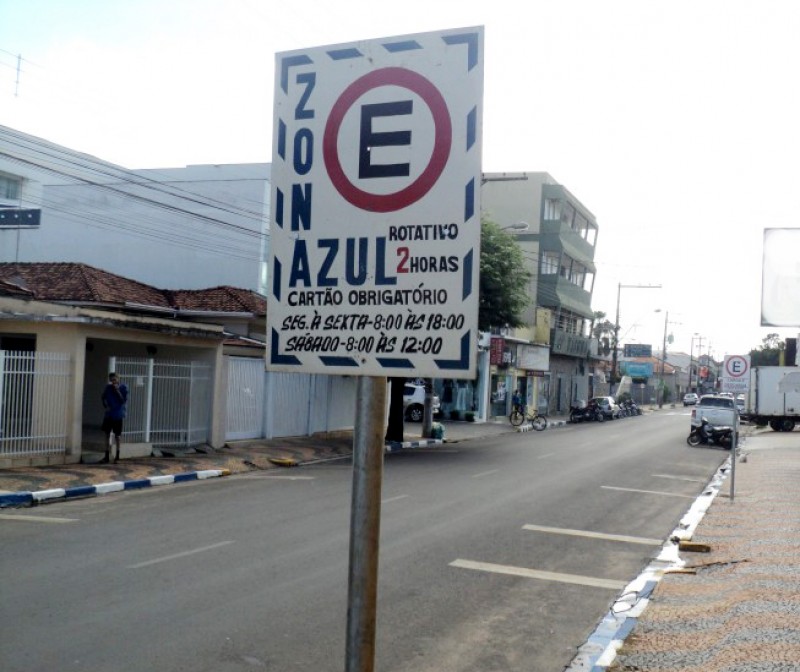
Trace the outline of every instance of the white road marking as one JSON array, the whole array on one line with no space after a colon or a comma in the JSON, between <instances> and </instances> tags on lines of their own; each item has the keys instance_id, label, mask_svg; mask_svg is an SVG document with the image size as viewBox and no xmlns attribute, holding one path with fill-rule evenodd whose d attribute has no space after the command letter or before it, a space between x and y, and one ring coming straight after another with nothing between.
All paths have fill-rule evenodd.
<instances>
[{"instance_id":1,"label":"white road marking","mask_svg":"<svg viewBox=\"0 0 800 672\"><path fill-rule=\"evenodd\" d=\"M496 473L500 470L498 469L493 469L495 470L491 470L473 475L472 478L479 478Z\"/></svg>"},{"instance_id":2,"label":"white road marking","mask_svg":"<svg viewBox=\"0 0 800 672\"><path fill-rule=\"evenodd\" d=\"M491 563L478 562L461 559L457 559L449 564L454 567L496 573L555 582L603 588L614 590L620 590L625 587L626 582L622 581L577 575L558 573Z\"/></svg>"},{"instance_id":3,"label":"white road marking","mask_svg":"<svg viewBox=\"0 0 800 672\"><path fill-rule=\"evenodd\" d=\"M404 499L409 497L409 495L401 495L393 497L382 500L382 504L392 503L393 502Z\"/></svg>"},{"instance_id":4,"label":"white road marking","mask_svg":"<svg viewBox=\"0 0 800 672\"><path fill-rule=\"evenodd\" d=\"M4 514L0 514L0 520L16 520L33 522L54 523L58 524L63 523L79 522L79 519L63 518L40 516L24 515Z\"/></svg>"},{"instance_id":5,"label":"white road marking","mask_svg":"<svg viewBox=\"0 0 800 672\"><path fill-rule=\"evenodd\" d=\"M136 569L152 565L177 559L214 549L234 543L234 541L224 541L215 544L175 554L158 558L128 566L127 569Z\"/></svg>"},{"instance_id":6,"label":"white road marking","mask_svg":"<svg viewBox=\"0 0 800 672\"><path fill-rule=\"evenodd\" d=\"M591 538L647 545L661 546L664 542L658 539L637 537L596 532L563 528L558 528L542 526L530 524L527 524L522 527L525 530Z\"/></svg>"},{"instance_id":7,"label":"white road marking","mask_svg":"<svg viewBox=\"0 0 800 672\"><path fill-rule=\"evenodd\" d=\"M315 477L311 476L270 476L268 475L263 477L263 480L285 480L289 481L306 480L315 480Z\"/></svg>"},{"instance_id":8,"label":"white road marking","mask_svg":"<svg viewBox=\"0 0 800 672\"><path fill-rule=\"evenodd\" d=\"M707 484L708 479L700 479L696 478L673 475L665 474L653 474L653 477L670 479L691 482Z\"/></svg>"},{"instance_id":9,"label":"white road marking","mask_svg":"<svg viewBox=\"0 0 800 672\"><path fill-rule=\"evenodd\" d=\"M612 490L650 494L683 498L696 499L696 496L692 495L686 495L667 492L638 489L609 486L601 486L601 488Z\"/></svg>"},{"instance_id":10,"label":"white road marking","mask_svg":"<svg viewBox=\"0 0 800 672\"><path fill-rule=\"evenodd\" d=\"M556 455L556 453L552 452L554 453L550 453L538 456L537 459L542 459Z\"/></svg>"}]
</instances>

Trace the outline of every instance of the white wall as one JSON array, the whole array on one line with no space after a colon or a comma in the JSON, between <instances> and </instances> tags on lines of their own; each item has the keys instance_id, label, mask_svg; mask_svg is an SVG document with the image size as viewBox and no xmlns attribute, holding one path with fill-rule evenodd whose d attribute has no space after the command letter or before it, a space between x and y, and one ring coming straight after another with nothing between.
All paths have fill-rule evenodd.
<instances>
[{"instance_id":1,"label":"white wall","mask_svg":"<svg viewBox=\"0 0 800 672\"><path fill-rule=\"evenodd\" d=\"M0 153L11 157L0 157L0 171L25 178L21 207L42 208L41 226L35 229L0 230L0 262L81 262L164 289L198 289L221 285L230 285L265 293L264 283L268 238L270 164L214 165L132 171L0 126Z\"/></svg>"}]
</instances>

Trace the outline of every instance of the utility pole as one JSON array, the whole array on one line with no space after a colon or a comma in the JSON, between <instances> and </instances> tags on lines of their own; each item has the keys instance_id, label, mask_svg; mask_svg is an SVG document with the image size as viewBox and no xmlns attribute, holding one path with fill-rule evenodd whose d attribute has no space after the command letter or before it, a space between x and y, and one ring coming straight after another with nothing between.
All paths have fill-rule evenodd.
<instances>
[{"instance_id":1,"label":"utility pole","mask_svg":"<svg viewBox=\"0 0 800 672\"><path fill-rule=\"evenodd\" d=\"M619 323L620 311L620 297L622 288L631 288L654 289L663 287L660 284L656 285L650 285L634 284L630 285L618 283L618 288L615 319L614 326L614 341L612 355L610 394L614 395L614 390L613 386L616 379L616 375L618 359L618 353L620 322Z\"/></svg>"},{"instance_id":2,"label":"utility pole","mask_svg":"<svg viewBox=\"0 0 800 672\"><path fill-rule=\"evenodd\" d=\"M663 408L665 364L666 356L666 347L669 312L665 311L665 317L664 332L662 346L661 367L661 371L659 387L658 404L659 408Z\"/></svg>"},{"instance_id":3,"label":"utility pole","mask_svg":"<svg viewBox=\"0 0 800 672\"><path fill-rule=\"evenodd\" d=\"M699 397L700 385L700 371L702 352L702 343L706 338L698 335L697 339L698 343L698 363L696 368L695 385L695 390Z\"/></svg>"},{"instance_id":4,"label":"utility pole","mask_svg":"<svg viewBox=\"0 0 800 672\"><path fill-rule=\"evenodd\" d=\"M21 54L18 54L17 59L16 75L15 88L15 97L18 97L19 86L21 67L21 63L22 59Z\"/></svg>"}]
</instances>

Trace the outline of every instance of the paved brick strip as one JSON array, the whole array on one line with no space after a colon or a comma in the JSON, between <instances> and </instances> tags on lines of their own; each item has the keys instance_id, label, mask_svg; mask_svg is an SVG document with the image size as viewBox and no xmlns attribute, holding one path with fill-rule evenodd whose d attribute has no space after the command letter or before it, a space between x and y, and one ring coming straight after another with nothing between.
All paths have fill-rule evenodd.
<instances>
[{"instance_id":1,"label":"paved brick strip","mask_svg":"<svg viewBox=\"0 0 800 672\"><path fill-rule=\"evenodd\" d=\"M797 449L783 447L747 453L747 462L737 463L735 501L729 501L727 482L702 521L692 539L711 546L711 553L682 555L688 569L694 569L695 574L667 574L659 583L632 633L625 641L609 669L618 672L716 672L800 672L800 455Z\"/></svg>"}]
</instances>

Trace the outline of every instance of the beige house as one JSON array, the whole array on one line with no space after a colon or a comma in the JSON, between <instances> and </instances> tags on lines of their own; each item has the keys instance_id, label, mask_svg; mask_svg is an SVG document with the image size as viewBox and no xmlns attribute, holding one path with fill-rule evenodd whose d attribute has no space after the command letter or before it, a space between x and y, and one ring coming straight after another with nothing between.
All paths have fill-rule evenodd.
<instances>
[{"instance_id":1,"label":"beige house","mask_svg":"<svg viewBox=\"0 0 800 672\"><path fill-rule=\"evenodd\" d=\"M263 372L263 346L256 336L264 333L265 298L253 292L230 287L183 291L161 290L84 264L74 263L0 263L0 468L81 461L82 453L103 437L98 431L103 414L99 396L111 368L117 370L131 391L123 435L123 458L150 453L154 445L184 447L201 444L217 448L226 443L230 359L249 361ZM251 403L253 414L263 414L263 409Z\"/></svg>"}]
</instances>

